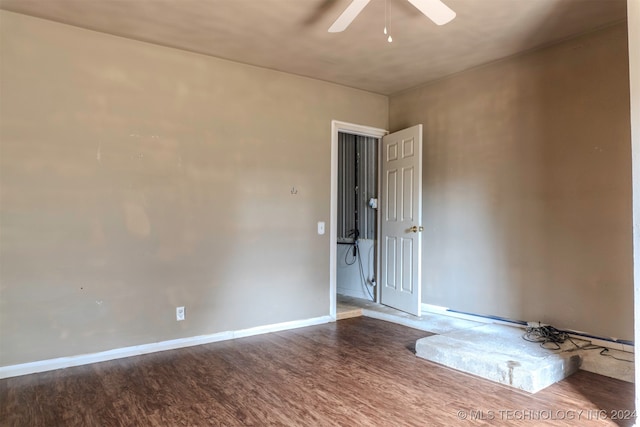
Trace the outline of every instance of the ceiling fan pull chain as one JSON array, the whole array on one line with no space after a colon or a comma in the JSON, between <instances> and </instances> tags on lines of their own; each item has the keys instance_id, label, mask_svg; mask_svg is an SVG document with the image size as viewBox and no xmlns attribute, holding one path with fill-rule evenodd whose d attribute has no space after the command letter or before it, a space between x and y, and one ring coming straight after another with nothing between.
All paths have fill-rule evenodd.
<instances>
[{"instance_id":1,"label":"ceiling fan pull chain","mask_svg":"<svg viewBox=\"0 0 640 427\"><path fill-rule=\"evenodd\" d=\"M385 22L384 31L383 31L385 35L388 35L387 41L390 43L391 43L393 39L392 38L389 31L388 30L389 23L388 12L388 0L385 0Z\"/></svg>"},{"instance_id":2,"label":"ceiling fan pull chain","mask_svg":"<svg viewBox=\"0 0 640 427\"><path fill-rule=\"evenodd\" d=\"M383 32L386 36L388 34L387 27L387 0L385 0L385 9L384 24L384 28Z\"/></svg>"}]
</instances>

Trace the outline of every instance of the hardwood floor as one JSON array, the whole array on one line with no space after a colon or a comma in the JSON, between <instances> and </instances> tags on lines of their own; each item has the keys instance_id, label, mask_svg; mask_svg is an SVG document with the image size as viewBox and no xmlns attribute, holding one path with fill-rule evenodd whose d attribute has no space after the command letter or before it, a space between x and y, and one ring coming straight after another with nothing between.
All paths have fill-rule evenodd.
<instances>
[{"instance_id":1,"label":"hardwood floor","mask_svg":"<svg viewBox=\"0 0 640 427\"><path fill-rule=\"evenodd\" d=\"M556 425L561 426L632 425L633 421L624 410L633 410L633 385L583 371L534 395L522 392L437 365L416 357L413 352L415 341L428 333L373 319L360 317L329 324L170 351L32 375L0 380L0 424L4 426L206 426L210 425L393 426L515 425L520 426ZM611 420L611 415L620 415L627 420Z\"/></svg>"}]
</instances>

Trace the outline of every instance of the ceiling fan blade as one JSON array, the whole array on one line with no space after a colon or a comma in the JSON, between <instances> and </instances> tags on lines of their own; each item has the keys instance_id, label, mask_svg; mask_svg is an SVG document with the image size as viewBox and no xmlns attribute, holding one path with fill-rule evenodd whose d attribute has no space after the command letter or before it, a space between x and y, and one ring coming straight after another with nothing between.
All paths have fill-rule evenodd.
<instances>
[{"instance_id":1,"label":"ceiling fan blade","mask_svg":"<svg viewBox=\"0 0 640 427\"><path fill-rule=\"evenodd\" d=\"M345 10L337 19L328 30L328 32L341 32L345 30L358 15L362 10L369 2L371 0L353 0L352 2Z\"/></svg>"},{"instance_id":2,"label":"ceiling fan blade","mask_svg":"<svg viewBox=\"0 0 640 427\"><path fill-rule=\"evenodd\" d=\"M407 0L426 16L438 25L443 25L449 22L455 18L456 14L455 12L439 0Z\"/></svg>"}]
</instances>

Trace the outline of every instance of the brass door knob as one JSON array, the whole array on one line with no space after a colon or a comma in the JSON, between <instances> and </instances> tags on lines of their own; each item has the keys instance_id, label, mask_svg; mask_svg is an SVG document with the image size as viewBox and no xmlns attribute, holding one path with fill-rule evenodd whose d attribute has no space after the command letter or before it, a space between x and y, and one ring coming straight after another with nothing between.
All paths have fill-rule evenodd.
<instances>
[{"instance_id":1,"label":"brass door knob","mask_svg":"<svg viewBox=\"0 0 640 427\"><path fill-rule=\"evenodd\" d=\"M413 225L409 230L414 233L421 232L425 229L424 228L423 226L417 226Z\"/></svg>"}]
</instances>

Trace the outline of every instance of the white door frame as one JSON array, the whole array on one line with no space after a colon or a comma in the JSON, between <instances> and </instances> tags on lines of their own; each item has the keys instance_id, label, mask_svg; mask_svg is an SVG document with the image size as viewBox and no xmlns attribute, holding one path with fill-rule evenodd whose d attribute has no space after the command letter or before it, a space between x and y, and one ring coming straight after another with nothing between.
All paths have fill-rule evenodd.
<instances>
[{"instance_id":1,"label":"white door frame","mask_svg":"<svg viewBox=\"0 0 640 427\"><path fill-rule=\"evenodd\" d=\"M329 227L330 241L330 317L335 320L336 319L337 291L337 209L338 185L338 134L341 132L379 138L389 133L387 130L344 122L332 120L331 125L331 175L330 208L330 222Z\"/></svg>"}]
</instances>

